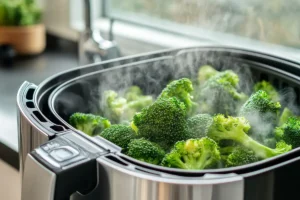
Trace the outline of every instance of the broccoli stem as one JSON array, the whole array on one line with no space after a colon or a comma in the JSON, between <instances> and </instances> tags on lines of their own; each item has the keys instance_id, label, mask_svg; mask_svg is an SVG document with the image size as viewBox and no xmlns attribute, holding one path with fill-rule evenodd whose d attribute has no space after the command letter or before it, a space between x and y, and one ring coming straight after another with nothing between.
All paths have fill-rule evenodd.
<instances>
[{"instance_id":1,"label":"broccoli stem","mask_svg":"<svg viewBox=\"0 0 300 200\"><path fill-rule=\"evenodd\" d=\"M203 169L206 163L204 162L206 162L206 158L205 156L201 156L200 159L196 159L191 156L183 156L183 159L185 164L182 165L184 165L184 169ZM181 165L180 165L181 167L183 166Z\"/></svg>"},{"instance_id":2,"label":"broccoli stem","mask_svg":"<svg viewBox=\"0 0 300 200\"><path fill-rule=\"evenodd\" d=\"M250 137L247 134L243 133L241 135L240 133L239 141L242 145L254 151L257 156L265 159L266 158L272 157L278 155L282 153L281 151L276 149L272 149L268 147L261 144Z\"/></svg>"},{"instance_id":3,"label":"broccoli stem","mask_svg":"<svg viewBox=\"0 0 300 200\"><path fill-rule=\"evenodd\" d=\"M179 168L184 169L189 169L189 166L186 166L188 165L186 164L190 162L190 158L189 160L185 155L183 158L183 159L186 163L185 165L182 161L182 160L179 159L181 158L175 158L174 161L174 165L176 162L176 166ZM192 164L187 164L191 166L195 166Z\"/></svg>"},{"instance_id":4,"label":"broccoli stem","mask_svg":"<svg viewBox=\"0 0 300 200\"><path fill-rule=\"evenodd\" d=\"M212 163L211 162L208 158L210 157L210 154L204 153L200 158L200 160L198 162L198 168L196 169L203 169L206 167L204 166L208 166Z\"/></svg>"},{"instance_id":5,"label":"broccoli stem","mask_svg":"<svg viewBox=\"0 0 300 200\"><path fill-rule=\"evenodd\" d=\"M181 168L188 169L204 169L205 167L206 166L210 164L210 163L211 162L207 161L209 156L211 155L207 154L204 153L204 155L201 155L199 159L194 159L196 158L190 155L188 156L189 155L182 156L183 159L185 164L183 164L181 160L180 163L182 163L181 167Z\"/></svg>"}]
</instances>

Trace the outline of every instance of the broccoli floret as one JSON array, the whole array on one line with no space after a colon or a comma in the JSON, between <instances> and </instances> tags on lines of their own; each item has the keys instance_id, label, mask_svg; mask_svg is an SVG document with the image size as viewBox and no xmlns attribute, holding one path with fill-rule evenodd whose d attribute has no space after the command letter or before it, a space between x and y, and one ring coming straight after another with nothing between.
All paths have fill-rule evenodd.
<instances>
[{"instance_id":1,"label":"broccoli floret","mask_svg":"<svg viewBox=\"0 0 300 200\"><path fill-rule=\"evenodd\" d=\"M136 86L133 86L129 87L126 91L124 96L127 100L128 101L133 101L139 99L143 94L143 93L140 87Z\"/></svg>"},{"instance_id":2,"label":"broccoli floret","mask_svg":"<svg viewBox=\"0 0 300 200\"><path fill-rule=\"evenodd\" d=\"M139 112L143 108L153 103L153 99L152 96L144 95L142 93L139 87L135 86L131 86L125 94L125 97L119 96L116 92L112 90L108 90L104 92L104 96L105 102L104 106L100 107L104 107L103 114L108 118L114 123L119 123L122 121L131 121L135 113Z\"/></svg>"},{"instance_id":3,"label":"broccoli floret","mask_svg":"<svg viewBox=\"0 0 300 200\"><path fill-rule=\"evenodd\" d=\"M124 108L127 102L127 101L125 98L121 97L119 97L118 93L112 90L106 90L108 91L104 91L104 105L99 107L103 107L104 108L103 113L104 113L103 115L110 119L113 123L119 123L120 120L123 113Z\"/></svg>"},{"instance_id":4,"label":"broccoli floret","mask_svg":"<svg viewBox=\"0 0 300 200\"><path fill-rule=\"evenodd\" d=\"M145 107L153 103L153 98L150 96L141 96L135 100L129 101L127 103L124 107L122 115L122 119L131 120L136 113L140 111Z\"/></svg>"},{"instance_id":5,"label":"broccoli floret","mask_svg":"<svg viewBox=\"0 0 300 200\"><path fill-rule=\"evenodd\" d=\"M227 70L216 74L206 81L200 88L200 96L199 101L206 106L201 106L206 110L200 110L201 113L207 112L210 114L214 114L221 113L227 115L235 115L237 110L242 103L248 98L244 93L240 93L236 90L238 89L239 78L237 74L230 70Z\"/></svg>"},{"instance_id":6,"label":"broccoli floret","mask_svg":"<svg viewBox=\"0 0 300 200\"><path fill-rule=\"evenodd\" d=\"M213 119L211 115L209 114L199 114L192 117L188 118L187 123L188 124L189 138L200 138L206 136L207 132L213 121Z\"/></svg>"},{"instance_id":7,"label":"broccoli floret","mask_svg":"<svg viewBox=\"0 0 300 200\"><path fill-rule=\"evenodd\" d=\"M252 128L251 132L250 130L250 135L251 135L256 139L262 142L261 139L268 135L272 134L272 131L275 127L277 123L279 112L281 108L281 106L280 102L273 102L265 91L259 90L250 96L250 97L244 104L241 108L238 116L242 116L246 118L249 122Z\"/></svg>"},{"instance_id":8,"label":"broccoli floret","mask_svg":"<svg viewBox=\"0 0 300 200\"><path fill-rule=\"evenodd\" d=\"M186 141L178 141L174 146L170 153L165 156L162 162L163 166L174 168L189 169L205 169L218 167L220 163L221 159L220 154L217 143L213 140L207 137L204 137L200 139L190 139Z\"/></svg>"},{"instance_id":9,"label":"broccoli floret","mask_svg":"<svg viewBox=\"0 0 300 200\"><path fill-rule=\"evenodd\" d=\"M287 122L290 117L294 117L295 116L294 114L289 108L285 107L281 114L279 119L278 122L278 126L282 126L283 124Z\"/></svg>"},{"instance_id":10,"label":"broccoli floret","mask_svg":"<svg viewBox=\"0 0 300 200\"><path fill-rule=\"evenodd\" d=\"M282 145L277 148L273 149L263 145L253 139L249 136L247 134L250 128L249 122L243 117L234 117L230 116L226 117L221 114L219 114L213 117L213 123L208 132L208 136L217 142L224 140L230 140L234 141L244 147L248 149L253 151L257 157L264 159L278 155L287 152L291 149L291 146L287 145L286 146Z\"/></svg>"},{"instance_id":11,"label":"broccoli floret","mask_svg":"<svg viewBox=\"0 0 300 200\"><path fill-rule=\"evenodd\" d=\"M188 133L187 129L186 110L184 103L180 102L177 98L173 97L174 98L160 98L156 100L153 104L149 106L144 108L141 112L136 114L133 119L133 123L132 127L136 127L135 128L140 136L153 142L155 142L162 146L163 148L167 148L171 146L176 142L180 140L186 140Z\"/></svg>"},{"instance_id":12,"label":"broccoli floret","mask_svg":"<svg viewBox=\"0 0 300 200\"><path fill-rule=\"evenodd\" d=\"M136 133L132 130L130 126L123 125L119 124L115 124L101 132L100 135L102 137L117 145L122 148L122 151L125 152L127 151L128 145L129 144L131 140L136 139L137 137Z\"/></svg>"},{"instance_id":13,"label":"broccoli floret","mask_svg":"<svg viewBox=\"0 0 300 200\"><path fill-rule=\"evenodd\" d=\"M238 147L233 149L232 153L230 153L227 157L225 161L225 166L228 167L232 167L244 165L256 162L260 160L262 160L261 159L257 157L255 153L251 150L242 147Z\"/></svg>"},{"instance_id":14,"label":"broccoli floret","mask_svg":"<svg viewBox=\"0 0 300 200\"><path fill-rule=\"evenodd\" d=\"M199 68L198 75L198 84L202 85L204 83L210 78L218 73L219 72L212 67L213 66L208 65L204 65Z\"/></svg>"},{"instance_id":15,"label":"broccoli floret","mask_svg":"<svg viewBox=\"0 0 300 200\"><path fill-rule=\"evenodd\" d=\"M271 122L274 124L276 123L281 106L280 102L275 102L271 100L269 96L265 91L261 90L259 90L250 96L250 97L241 108L240 111L240 116L249 117L251 120L251 116L258 114L262 117L263 122Z\"/></svg>"},{"instance_id":16,"label":"broccoli floret","mask_svg":"<svg viewBox=\"0 0 300 200\"><path fill-rule=\"evenodd\" d=\"M289 117L286 123L279 127L276 127L275 132L275 136L278 141L282 140L286 142L288 144L292 145L292 148L296 148L300 146L300 120L296 117Z\"/></svg>"},{"instance_id":17,"label":"broccoli floret","mask_svg":"<svg viewBox=\"0 0 300 200\"><path fill-rule=\"evenodd\" d=\"M257 91L262 90L266 92L269 96L271 100L276 102L280 100L279 95L277 91L271 83L267 81L263 80L264 81L259 82L254 85L254 92L259 92Z\"/></svg>"},{"instance_id":18,"label":"broccoli floret","mask_svg":"<svg viewBox=\"0 0 300 200\"><path fill-rule=\"evenodd\" d=\"M111 125L110 121L107 119L96 115L77 112L73 114L72 114L69 119L69 123L75 128L85 133L90 136L94 136L100 133L105 129L110 127Z\"/></svg>"},{"instance_id":19,"label":"broccoli floret","mask_svg":"<svg viewBox=\"0 0 300 200\"><path fill-rule=\"evenodd\" d=\"M188 112L195 104L192 100L193 96L192 98L191 94L193 90L193 86L191 80L187 78L183 78L181 79L175 80L169 83L162 91L158 98L166 98L175 97L179 100L184 103L187 109Z\"/></svg>"},{"instance_id":20,"label":"broccoli floret","mask_svg":"<svg viewBox=\"0 0 300 200\"><path fill-rule=\"evenodd\" d=\"M135 139L131 141L128 145L128 150L127 155L136 159L142 161L153 164L159 165L164 157L165 155L165 151L157 144L149 141L143 138L139 138L141 139Z\"/></svg>"}]
</instances>

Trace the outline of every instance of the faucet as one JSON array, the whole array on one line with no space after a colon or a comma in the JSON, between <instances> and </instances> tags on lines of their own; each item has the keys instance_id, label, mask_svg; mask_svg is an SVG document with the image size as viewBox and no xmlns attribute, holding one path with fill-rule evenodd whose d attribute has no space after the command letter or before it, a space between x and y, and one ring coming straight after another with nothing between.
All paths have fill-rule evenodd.
<instances>
[{"instance_id":1,"label":"faucet","mask_svg":"<svg viewBox=\"0 0 300 200\"><path fill-rule=\"evenodd\" d=\"M79 61L80 65L84 65L102 61L115 58L120 57L121 55L119 48L116 42L114 41L105 40L101 35L100 30L96 30L92 28L92 17L91 4L91 0L84 0L84 9L85 27L84 31L81 32L79 40Z\"/></svg>"}]
</instances>

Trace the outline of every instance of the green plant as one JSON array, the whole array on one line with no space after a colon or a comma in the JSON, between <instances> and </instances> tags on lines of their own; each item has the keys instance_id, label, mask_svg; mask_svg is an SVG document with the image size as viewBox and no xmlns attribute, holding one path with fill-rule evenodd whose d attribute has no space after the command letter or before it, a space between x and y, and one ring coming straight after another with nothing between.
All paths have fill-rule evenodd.
<instances>
[{"instance_id":1,"label":"green plant","mask_svg":"<svg viewBox=\"0 0 300 200\"><path fill-rule=\"evenodd\" d=\"M25 26L30 25L37 24L41 22L41 18L42 12L40 8L39 8L34 0L0 0L0 26Z\"/></svg>"}]
</instances>

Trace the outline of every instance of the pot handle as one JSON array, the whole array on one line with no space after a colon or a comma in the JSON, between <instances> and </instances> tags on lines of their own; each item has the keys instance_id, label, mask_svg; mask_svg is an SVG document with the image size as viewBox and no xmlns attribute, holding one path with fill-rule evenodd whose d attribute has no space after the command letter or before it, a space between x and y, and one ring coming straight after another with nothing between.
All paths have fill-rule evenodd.
<instances>
[{"instance_id":1,"label":"pot handle","mask_svg":"<svg viewBox=\"0 0 300 200\"><path fill-rule=\"evenodd\" d=\"M89 193L96 187L98 182L97 171L97 165L96 158L100 155L108 153L105 150L98 147L87 141L74 133L67 133L44 144L30 153L27 157L25 162L23 179L22 182L22 189L21 200L63 200L70 199L70 197L73 193L77 192L84 195Z\"/></svg>"},{"instance_id":2,"label":"pot handle","mask_svg":"<svg viewBox=\"0 0 300 200\"><path fill-rule=\"evenodd\" d=\"M54 124L41 113L35 104L34 100L34 96L37 86L29 82L25 81L18 90L17 97L18 117L17 115L18 125L18 132L19 152L20 173L23 174L24 163L27 155L29 153L34 149L53 138L59 133L66 131L64 127Z\"/></svg>"},{"instance_id":3,"label":"pot handle","mask_svg":"<svg viewBox=\"0 0 300 200\"><path fill-rule=\"evenodd\" d=\"M62 126L58 125L54 123L49 119L41 112L36 104L35 99L35 92L37 88L35 84L25 81L21 86L18 91L17 96L17 104L19 111L19 115L21 115L26 118L30 123L38 129L47 133L50 138L61 132L66 131L66 129Z\"/></svg>"}]
</instances>

